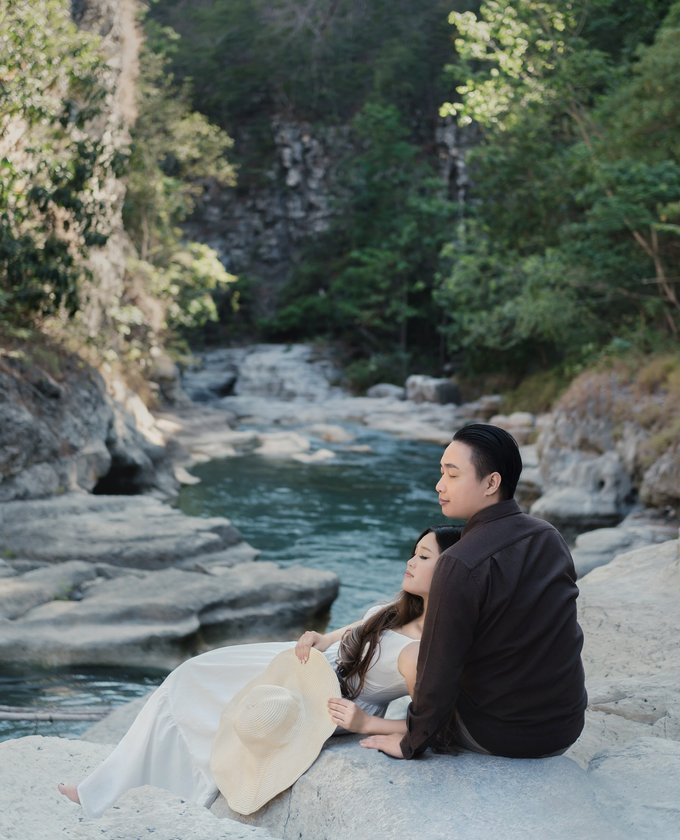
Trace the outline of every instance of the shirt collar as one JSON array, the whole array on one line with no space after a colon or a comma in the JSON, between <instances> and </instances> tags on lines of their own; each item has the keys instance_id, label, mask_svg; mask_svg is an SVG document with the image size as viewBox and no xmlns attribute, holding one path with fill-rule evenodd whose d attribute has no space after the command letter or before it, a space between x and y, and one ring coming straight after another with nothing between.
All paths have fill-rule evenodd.
<instances>
[{"instance_id":1,"label":"shirt collar","mask_svg":"<svg viewBox=\"0 0 680 840\"><path fill-rule=\"evenodd\" d=\"M511 499L493 504L475 513L467 522L462 533L462 538L479 527L508 516L519 514L522 512L518 504L515 499Z\"/></svg>"}]
</instances>

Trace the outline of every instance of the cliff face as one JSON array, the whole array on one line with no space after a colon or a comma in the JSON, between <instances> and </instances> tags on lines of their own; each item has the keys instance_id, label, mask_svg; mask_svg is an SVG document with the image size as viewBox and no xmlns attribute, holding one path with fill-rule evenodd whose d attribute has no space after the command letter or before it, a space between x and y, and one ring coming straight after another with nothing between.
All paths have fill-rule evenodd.
<instances>
[{"instance_id":1,"label":"cliff face","mask_svg":"<svg viewBox=\"0 0 680 840\"><path fill-rule=\"evenodd\" d=\"M303 246L326 232L335 217L342 214L347 193L339 169L342 162L356 147L357 140L350 125L332 127L313 125L276 116L271 122L272 149L262 166L266 175L256 184L223 189L214 184L206 193L184 228L191 237L206 243L216 250L229 272L239 275L246 274L258 277L257 316L271 317L275 311L278 291L289 275ZM465 202L468 181L464 155L474 139L470 133L461 132L447 117L439 123L429 140L428 148L436 151L443 192L461 203ZM238 147L251 142L245 130L236 134Z\"/></svg>"},{"instance_id":2,"label":"cliff face","mask_svg":"<svg viewBox=\"0 0 680 840\"><path fill-rule=\"evenodd\" d=\"M164 498L175 496L177 485L165 452L163 438L141 400L116 381L101 354L106 352L107 334L114 335L109 326L109 312L121 304L124 293L125 263L131 247L123 228L122 209L125 187L123 180L110 171L97 187L109 235L105 246L91 249L89 260L90 278L82 288L81 309L74 320L53 319L44 326L53 339L37 336L27 341L11 340L3 342L0 354L0 501L41 498L71 490L123 493L149 492ZM103 143L108 153L124 151L129 144L128 127L134 119L134 87L139 39L135 26L134 0L76 0L72 5L72 17L78 25L99 35L107 68L103 81L106 94L99 116L86 127L88 132ZM80 357L64 349L64 343L73 345L108 376L108 391L100 374Z\"/></svg>"},{"instance_id":3,"label":"cliff face","mask_svg":"<svg viewBox=\"0 0 680 840\"><path fill-rule=\"evenodd\" d=\"M126 151L130 140L128 129L135 117L135 95L134 84L138 69L138 51L141 40L135 25L135 0L72 0L72 15L75 22L82 28L99 35L108 70L104 81L108 92L99 117L88 127L89 132L102 140L109 152ZM104 247L92 249L89 260L92 278L83 288L81 308L76 322L88 338L95 338L108 323L107 313L120 302L124 292L125 261L132 247L123 229L122 214L125 184L111 172L100 186L98 196L104 203L110 234Z\"/></svg>"}]
</instances>

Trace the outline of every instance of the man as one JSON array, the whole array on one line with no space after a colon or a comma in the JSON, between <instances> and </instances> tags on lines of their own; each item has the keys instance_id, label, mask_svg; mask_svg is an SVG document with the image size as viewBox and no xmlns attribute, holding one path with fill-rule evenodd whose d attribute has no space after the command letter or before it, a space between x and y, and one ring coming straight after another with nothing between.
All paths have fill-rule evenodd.
<instances>
[{"instance_id":1,"label":"man","mask_svg":"<svg viewBox=\"0 0 680 840\"><path fill-rule=\"evenodd\" d=\"M468 520L460 541L442 554L434 574L418 659L416 687L408 712L407 735L372 736L361 743L399 758L415 758L429 746L446 750L458 746L487 754L527 758L561 754L574 742L582 731L587 700L581 656L583 637L576 615L577 586L573 561L564 540L550 524L523 514L513 497L522 467L518 446L512 436L498 427L473 423L457 432L441 459L441 478L436 487L444 516Z\"/></svg>"}]
</instances>

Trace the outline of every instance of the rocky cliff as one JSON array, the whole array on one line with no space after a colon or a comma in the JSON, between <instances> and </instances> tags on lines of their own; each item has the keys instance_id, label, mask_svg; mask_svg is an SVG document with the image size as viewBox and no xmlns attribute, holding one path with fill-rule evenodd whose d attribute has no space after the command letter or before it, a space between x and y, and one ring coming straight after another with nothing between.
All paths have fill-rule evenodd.
<instances>
[{"instance_id":1,"label":"rocky cliff","mask_svg":"<svg viewBox=\"0 0 680 840\"><path fill-rule=\"evenodd\" d=\"M334 218L343 212L343 202L347 193L338 170L349 153L356 153L357 140L350 125L330 126L314 125L277 115L270 122L271 150L262 163L264 175L255 182L242 181L238 189L222 188L215 184L205 193L184 228L192 238L207 243L218 253L230 272L258 277L256 307L258 316L271 317L275 311L277 296L303 246L327 231ZM441 119L429 141L428 148L438 159L443 192L462 204L466 199L468 183L465 153L474 139L469 132L461 131L449 118ZM237 145L248 145L251 141L246 129L236 132Z\"/></svg>"}]
</instances>

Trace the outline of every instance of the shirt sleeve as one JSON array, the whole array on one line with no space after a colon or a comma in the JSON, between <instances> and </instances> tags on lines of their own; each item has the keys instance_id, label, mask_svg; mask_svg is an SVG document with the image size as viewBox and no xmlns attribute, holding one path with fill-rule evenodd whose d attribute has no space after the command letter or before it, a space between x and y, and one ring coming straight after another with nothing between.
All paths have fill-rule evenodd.
<instances>
[{"instance_id":1,"label":"shirt sleeve","mask_svg":"<svg viewBox=\"0 0 680 840\"><path fill-rule=\"evenodd\" d=\"M459 696L461 673L472 642L479 615L481 595L480 589L470 569L455 557L443 556L435 568L420 646L417 667L417 677L413 699L408 709L406 734L400 744L404 758L411 759L424 752L448 717Z\"/></svg>"}]
</instances>

